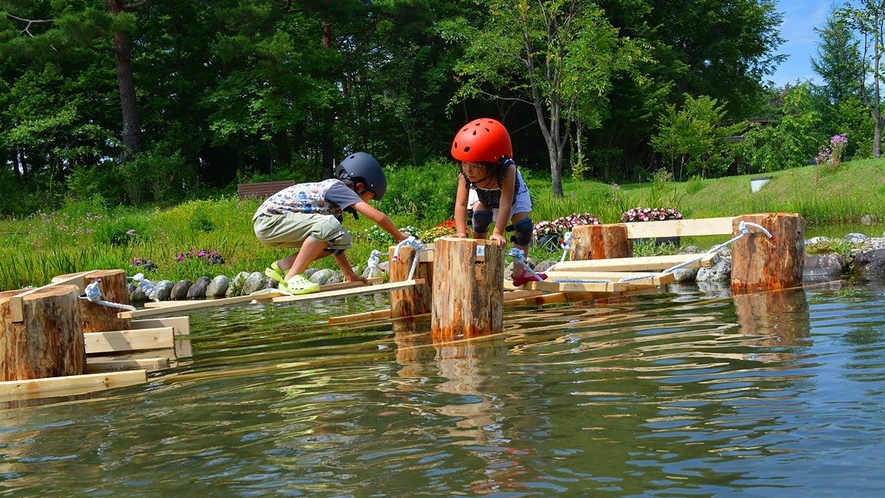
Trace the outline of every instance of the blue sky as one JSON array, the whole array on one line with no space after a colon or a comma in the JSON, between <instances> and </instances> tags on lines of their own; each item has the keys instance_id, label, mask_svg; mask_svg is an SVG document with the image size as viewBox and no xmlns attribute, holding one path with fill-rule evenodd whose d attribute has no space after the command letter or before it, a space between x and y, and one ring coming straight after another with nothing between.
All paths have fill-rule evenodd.
<instances>
[{"instance_id":1,"label":"blue sky","mask_svg":"<svg viewBox=\"0 0 885 498\"><path fill-rule=\"evenodd\" d=\"M787 60L779 66L777 71L766 78L779 86L790 83L809 81L814 81L816 76L811 66L810 58L817 56L819 37L813 28L822 26L831 10L833 5L842 5L843 1L825 0L777 0L776 10L783 13L783 22L781 26L781 37L786 41L779 48L777 52L789 56Z\"/></svg>"}]
</instances>

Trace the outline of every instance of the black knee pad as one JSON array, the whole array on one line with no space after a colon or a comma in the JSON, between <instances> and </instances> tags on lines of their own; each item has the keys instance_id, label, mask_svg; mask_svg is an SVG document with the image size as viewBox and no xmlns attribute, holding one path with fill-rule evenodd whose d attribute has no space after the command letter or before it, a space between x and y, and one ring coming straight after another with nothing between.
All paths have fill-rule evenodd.
<instances>
[{"instance_id":1,"label":"black knee pad","mask_svg":"<svg viewBox=\"0 0 885 498\"><path fill-rule=\"evenodd\" d=\"M525 218L513 224L513 227L515 231L515 235L510 239L514 244L525 247L529 246L532 240L533 232L533 223L531 218Z\"/></svg>"},{"instance_id":2,"label":"black knee pad","mask_svg":"<svg viewBox=\"0 0 885 498\"><path fill-rule=\"evenodd\" d=\"M474 232L478 234L486 234L490 225L493 220L493 211L474 211L472 218L472 227Z\"/></svg>"}]
</instances>

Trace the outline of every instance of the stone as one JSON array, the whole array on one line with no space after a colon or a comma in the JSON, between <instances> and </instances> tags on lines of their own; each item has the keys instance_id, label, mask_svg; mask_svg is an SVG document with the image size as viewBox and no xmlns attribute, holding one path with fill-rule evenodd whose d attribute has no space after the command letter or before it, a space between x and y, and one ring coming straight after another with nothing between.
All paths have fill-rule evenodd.
<instances>
[{"instance_id":1,"label":"stone","mask_svg":"<svg viewBox=\"0 0 885 498\"><path fill-rule=\"evenodd\" d=\"M869 226L877 224L879 220L877 216L873 214L866 214L861 217L861 223L866 226Z\"/></svg>"},{"instance_id":2,"label":"stone","mask_svg":"<svg viewBox=\"0 0 885 498\"><path fill-rule=\"evenodd\" d=\"M699 268L696 277L696 282L730 282L731 278L731 263L730 259L722 258L710 268Z\"/></svg>"},{"instance_id":3,"label":"stone","mask_svg":"<svg viewBox=\"0 0 885 498\"><path fill-rule=\"evenodd\" d=\"M174 284L171 280L161 280L155 285L157 292L157 299L160 301L165 301L170 299L171 294Z\"/></svg>"},{"instance_id":4,"label":"stone","mask_svg":"<svg viewBox=\"0 0 885 498\"><path fill-rule=\"evenodd\" d=\"M853 243L862 243L870 240L872 238L862 233L848 233L842 239Z\"/></svg>"},{"instance_id":5,"label":"stone","mask_svg":"<svg viewBox=\"0 0 885 498\"><path fill-rule=\"evenodd\" d=\"M228 288L230 285L230 279L224 275L217 275L209 284L206 290L206 297L213 298L217 298L224 297Z\"/></svg>"},{"instance_id":6,"label":"stone","mask_svg":"<svg viewBox=\"0 0 885 498\"><path fill-rule=\"evenodd\" d=\"M187 299L204 299L206 296L206 291L211 280L206 276L202 276L195 282L191 286L188 290L187 295Z\"/></svg>"},{"instance_id":7,"label":"stone","mask_svg":"<svg viewBox=\"0 0 885 498\"><path fill-rule=\"evenodd\" d=\"M187 297L188 290L192 283L191 281L187 280L181 280L174 285L171 291L170 296L171 300L185 300Z\"/></svg>"},{"instance_id":8,"label":"stone","mask_svg":"<svg viewBox=\"0 0 885 498\"><path fill-rule=\"evenodd\" d=\"M861 277L869 279L878 279L885 278L885 249L876 249L868 251L863 251L856 254L854 260L854 272Z\"/></svg>"},{"instance_id":9,"label":"stone","mask_svg":"<svg viewBox=\"0 0 885 498\"><path fill-rule=\"evenodd\" d=\"M699 269L697 268L680 268L672 272L676 283L685 283L692 282L696 281L697 274Z\"/></svg>"},{"instance_id":10,"label":"stone","mask_svg":"<svg viewBox=\"0 0 885 498\"><path fill-rule=\"evenodd\" d=\"M842 255L837 253L826 253L822 254L806 254L804 259L803 268L803 282L825 282L840 279L848 270L848 264Z\"/></svg>"},{"instance_id":11,"label":"stone","mask_svg":"<svg viewBox=\"0 0 885 498\"><path fill-rule=\"evenodd\" d=\"M266 283L266 277L262 273L258 272L253 272L246 278L244 284L243 283L242 295L248 295L253 293L264 288Z\"/></svg>"},{"instance_id":12,"label":"stone","mask_svg":"<svg viewBox=\"0 0 885 498\"><path fill-rule=\"evenodd\" d=\"M130 292L130 302L145 302L149 300L144 290L141 285L137 285L135 289Z\"/></svg>"},{"instance_id":13,"label":"stone","mask_svg":"<svg viewBox=\"0 0 885 498\"><path fill-rule=\"evenodd\" d=\"M310 275L309 280L320 285L325 285L332 276L334 270L326 269L321 269L314 272Z\"/></svg>"},{"instance_id":14,"label":"stone","mask_svg":"<svg viewBox=\"0 0 885 498\"><path fill-rule=\"evenodd\" d=\"M240 271L232 280L225 294L226 297L233 297L242 295L242 291L246 280L250 274L244 271Z\"/></svg>"}]
</instances>

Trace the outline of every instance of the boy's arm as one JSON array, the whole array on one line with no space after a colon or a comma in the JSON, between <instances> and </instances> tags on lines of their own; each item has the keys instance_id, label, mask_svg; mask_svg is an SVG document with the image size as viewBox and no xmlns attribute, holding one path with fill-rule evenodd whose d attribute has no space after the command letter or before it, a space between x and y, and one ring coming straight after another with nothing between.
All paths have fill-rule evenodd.
<instances>
[{"instance_id":1,"label":"boy's arm","mask_svg":"<svg viewBox=\"0 0 885 498\"><path fill-rule=\"evenodd\" d=\"M505 231L511 217L512 204L514 193L516 177L516 167L512 166L507 169L502 180L502 184L499 208L494 230L490 238L492 240L497 240L502 244L506 243Z\"/></svg>"},{"instance_id":2,"label":"boy's arm","mask_svg":"<svg viewBox=\"0 0 885 498\"><path fill-rule=\"evenodd\" d=\"M364 283L369 282L366 278L356 274L353 270L349 261L344 252L339 253L341 254L335 254L334 257L346 281L351 282L360 281Z\"/></svg>"},{"instance_id":3,"label":"boy's arm","mask_svg":"<svg viewBox=\"0 0 885 498\"><path fill-rule=\"evenodd\" d=\"M454 214L454 219L457 237L467 237L467 213L468 209L467 204L469 196L469 189L463 176L459 175Z\"/></svg>"},{"instance_id":4,"label":"boy's arm","mask_svg":"<svg viewBox=\"0 0 885 498\"><path fill-rule=\"evenodd\" d=\"M365 216L374 222L380 227L392 235L396 243L400 242L408 238L408 235L398 230L388 216L365 202L359 202L352 205L353 209Z\"/></svg>"}]
</instances>

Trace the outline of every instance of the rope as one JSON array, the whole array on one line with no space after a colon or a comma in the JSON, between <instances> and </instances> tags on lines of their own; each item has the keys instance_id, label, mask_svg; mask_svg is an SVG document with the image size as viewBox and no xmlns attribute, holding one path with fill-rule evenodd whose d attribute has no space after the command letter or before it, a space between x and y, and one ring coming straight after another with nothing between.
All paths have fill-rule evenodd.
<instances>
[{"instance_id":1,"label":"rope","mask_svg":"<svg viewBox=\"0 0 885 498\"><path fill-rule=\"evenodd\" d=\"M539 281L545 280L533 270L525 260L525 255L524 251L518 248L512 247L508 253L509 256L513 257L514 261L514 264L519 264L535 278Z\"/></svg>"},{"instance_id":2,"label":"rope","mask_svg":"<svg viewBox=\"0 0 885 498\"><path fill-rule=\"evenodd\" d=\"M395 248L393 257L391 261L393 262L397 262L399 257L399 251L402 246L409 246L416 250L416 254L411 265L407 280L412 280L420 258L420 251L430 251L430 248L425 248L421 242L413 236L409 236L408 238L398 243Z\"/></svg>"},{"instance_id":3,"label":"rope","mask_svg":"<svg viewBox=\"0 0 885 498\"><path fill-rule=\"evenodd\" d=\"M159 302L158 290L154 284L149 280L144 277L143 273L138 273L132 277L126 277L141 285L142 289L147 297L155 302Z\"/></svg>"},{"instance_id":4,"label":"rope","mask_svg":"<svg viewBox=\"0 0 885 498\"><path fill-rule=\"evenodd\" d=\"M97 278L95 281L87 285L85 289L85 296L80 296L80 299L98 304L103 306L131 311L135 311L137 309L130 305L106 301L101 299L101 292L100 288L101 278Z\"/></svg>"},{"instance_id":5,"label":"rope","mask_svg":"<svg viewBox=\"0 0 885 498\"><path fill-rule=\"evenodd\" d=\"M573 242L573 230L566 233L561 241L560 245L563 250L563 253L561 257L560 262L564 262L567 254L568 254Z\"/></svg>"}]
</instances>

